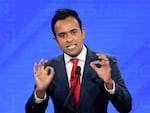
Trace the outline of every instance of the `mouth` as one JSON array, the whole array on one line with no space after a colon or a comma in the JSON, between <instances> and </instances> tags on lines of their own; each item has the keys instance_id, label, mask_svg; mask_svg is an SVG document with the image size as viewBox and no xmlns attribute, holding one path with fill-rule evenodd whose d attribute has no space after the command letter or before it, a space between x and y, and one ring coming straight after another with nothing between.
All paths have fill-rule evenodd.
<instances>
[{"instance_id":1,"label":"mouth","mask_svg":"<svg viewBox=\"0 0 150 113\"><path fill-rule=\"evenodd\" d=\"M76 46L76 44L70 44L72 45L68 45L67 48L70 50L74 49Z\"/></svg>"}]
</instances>

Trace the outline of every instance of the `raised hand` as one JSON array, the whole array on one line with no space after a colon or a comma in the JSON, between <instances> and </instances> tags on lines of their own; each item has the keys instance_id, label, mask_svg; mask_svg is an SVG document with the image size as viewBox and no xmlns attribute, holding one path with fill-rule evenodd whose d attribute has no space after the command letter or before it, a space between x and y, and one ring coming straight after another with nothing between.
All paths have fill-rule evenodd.
<instances>
[{"instance_id":1,"label":"raised hand","mask_svg":"<svg viewBox=\"0 0 150 113\"><path fill-rule=\"evenodd\" d=\"M111 73L111 69L110 65L109 60L104 54L99 53L95 54L97 55L99 60L94 61L90 63L90 65L93 69L94 70L95 70L99 77L100 78L104 81L104 83L110 88L108 89L112 89L112 82ZM99 67L95 66L97 65L102 65Z\"/></svg>"},{"instance_id":2,"label":"raised hand","mask_svg":"<svg viewBox=\"0 0 150 113\"><path fill-rule=\"evenodd\" d=\"M54 77L54 72L55 74L53 67L47 66L44 70L44 64L48 61L46 60L41 59L37 67L37 63L34 63L33 72L34 70L34 75L36 86L36 93L37 97L42 98L44 98L44 96L46 92L47 87L48 87L51 82L53 77ZM50 75L49 73L50 71Z\"/></svg>"}]
</instances>

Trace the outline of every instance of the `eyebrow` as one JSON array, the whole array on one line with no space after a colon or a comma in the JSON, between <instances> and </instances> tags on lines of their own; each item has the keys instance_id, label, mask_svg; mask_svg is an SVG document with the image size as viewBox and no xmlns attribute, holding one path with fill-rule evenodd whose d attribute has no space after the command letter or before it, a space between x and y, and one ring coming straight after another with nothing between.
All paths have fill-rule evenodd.
<instances>
[{"instance_id":1,"label":"eyebrow","mask_svg":"<svg viewBox=\"0 0 150 113\"><path fill-rule=\"evenodd\" d=\"M69 31L75 31L79 29L77 29L72 29Z\"/></svg>"},{"instance_id":2,"label":"eyebrow","mask_svg":"<svg viewBox=\"0 0 150 113\"><path fill-rule=\"evenodd\" d=\"M57 34L59 35L64 34L68 32L78 30L77 28L74 28L66 32L61 32Z\"/></svg>"},{"instance_id":3,"label":"eyebrow","mask_svg":"<svg viewBox=\"0 0 150 113\"><path fill-rule=\"evenodd\" d=\"M59 33L57 34L59 35L67 33L65 32L61 32Z\"/></svg>"}]
</instances>

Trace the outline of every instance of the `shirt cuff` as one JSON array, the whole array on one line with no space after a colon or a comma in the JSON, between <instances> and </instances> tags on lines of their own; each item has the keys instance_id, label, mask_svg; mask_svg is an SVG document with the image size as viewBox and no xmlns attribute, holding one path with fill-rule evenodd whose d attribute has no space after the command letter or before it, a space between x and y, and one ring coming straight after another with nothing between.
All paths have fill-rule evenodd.
<instances>
[{"instance_id":1,"label":"shirt cuff","mask_svg":"<svg viewBox=\"0 0 150 113\"><path fill-rule=\"evenodd\" d=\"M114 93L115 95L115 83L113 79L113 89L110 90L109 88L108 90L105 83L104 86L106 90L108 93L113 95Z\"/></svg>"},{"instance_id":2,"label":"shirt cuff","mask_svg":"<svg viewBox=\"0 0 150 113\"><path fill-rule=\"evenodd\" d=\"M45 92L45 95L43 99L38 98L36 94L36 91L34 91L34 93L35 103L40 104L41 103L46 99L47 95Z\"/></svg>"}]
</instances>

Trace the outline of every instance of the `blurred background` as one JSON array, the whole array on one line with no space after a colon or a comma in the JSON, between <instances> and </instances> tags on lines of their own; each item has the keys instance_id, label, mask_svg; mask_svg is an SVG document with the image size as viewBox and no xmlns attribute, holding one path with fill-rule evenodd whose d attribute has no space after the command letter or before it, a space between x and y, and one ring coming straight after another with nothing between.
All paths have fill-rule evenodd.
<instances>
[{"instance_id":1,"label":"blurred background","mask_svg":"<svg viewBox=\"0 0 150 113\"><path fill-rule=\"evenodd\" d=\"M132 96L133 100L133 105L131 113L149 113L150 109L150 97L149 99L150 91L149 85L150 83L150 0L76 0L72 1L68 0L0 0L0 106L0 113L25 113L24 107L26 102L33 91L34 85L34 79L32 69L34 62L38 62L41 58L45 59L49 59L53 57L62 53L59 47L58 47L53 39L53 34L52 34L50 25L52 16L53 16L56 9L63 8L72 8L76 10L79 14L83 22L83 26L86 30L86 34L84 42L88 45L88 47L94 50L105 52L112 54L117 57L119 66L126 84ZM50 99L48 108L46 113L52 113L54 112L53 108L54 107ZM117 112L110 102L108 109L109 113L117 113Z\"/></svg>"}]
</instances>

